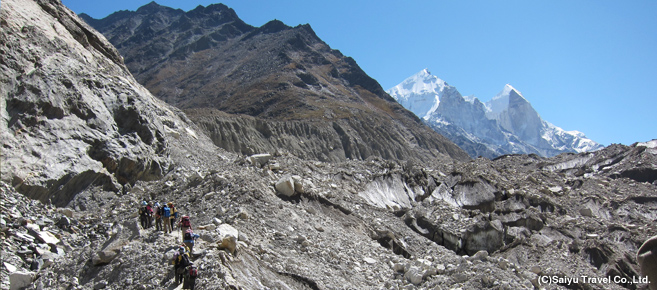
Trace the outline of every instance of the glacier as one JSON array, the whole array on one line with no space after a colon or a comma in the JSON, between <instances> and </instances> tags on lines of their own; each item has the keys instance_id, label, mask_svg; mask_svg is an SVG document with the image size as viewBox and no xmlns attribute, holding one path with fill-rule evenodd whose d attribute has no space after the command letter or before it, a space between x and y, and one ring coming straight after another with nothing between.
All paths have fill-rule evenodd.
<instances>
[{"instance_id":1,"label":"glacier","mask_svg":"<svg viewBox=\"0 0 657 290\"><path fill-rule=\"evenodd\" d=\"M602 145L586 137L584 133L577 131L567 131L544 120L521 93L508 83L502 90L490 100L484 103L473 96L462 96L457 89L438 77L431 74L428 69L424 69L387 91L394 99L421 119L430 127L453 141L473 157L493 158L507 154L536 154L546 158L567 152L589 152L603 148Z\"/></svg>"}]
</instances>

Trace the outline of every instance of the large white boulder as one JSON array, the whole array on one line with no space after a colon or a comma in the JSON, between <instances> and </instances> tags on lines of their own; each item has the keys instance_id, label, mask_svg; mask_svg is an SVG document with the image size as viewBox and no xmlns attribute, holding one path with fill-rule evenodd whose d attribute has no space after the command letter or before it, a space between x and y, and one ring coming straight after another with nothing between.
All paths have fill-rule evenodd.
<instances>
[{"instance_id":1,"label":"large white boulder","mask_svg":"<svg viewBox=\"0 0 657 290\"><path fill-rule=\"evenodd\" d=\"M227 250L234 255L236 248L237 250L239 235L239 231L233 227L227 224L222 224L217 227L217 231L219 235L219 239L217 242L219 249L223 249Z\"/></svg>"},{"instance_id":2,"label":"large white boulder","mask_svg":"<svg viewBox=\"0 0 657 290\"><path fill-rule=\"evenodd\" d=\"M295 188L294 181L292 177L288 175L285 175L280 179L276 182L275 187L276 191L281 194L285 196L290 197L294 196L295 192Z\"/></svg>"},{"instance_id":3,"label":"large white boulder","mask_svg":"<svg viewBox=\"0 0 657 290\"><path fill-rule=\"evenodd\" d=\"M272 158L271 154L265 154L259 154L251 155L249 158L249 160L253 166L262 167Z\"/></svg>"}]
</instances>

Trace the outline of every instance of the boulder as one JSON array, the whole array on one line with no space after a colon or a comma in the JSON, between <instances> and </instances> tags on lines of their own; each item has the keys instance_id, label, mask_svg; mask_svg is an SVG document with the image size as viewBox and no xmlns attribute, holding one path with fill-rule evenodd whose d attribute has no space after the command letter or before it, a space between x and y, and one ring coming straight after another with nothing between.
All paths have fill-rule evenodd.
<instances>
[{"instance_id":1,"label":"boulder","mask_svg":"<svg viewBox=\"0 0 657 290\"><path fill-rule=\"evenodd\" d=\"M366 257L362 259L368 264L376 264L377 262L378 261L372 258Z\"/></svg>"},{"instance_id":2,"label":"boulder","mask_svg":"<svg viewBox=\"0 0 657 290\"><path fill-rule=\"evenodd\" d=\"M404 277L410 282L415 285L418 285L422 283L423 279L423 272L421 268L413 266L405 273Z\"/></svg>"},{"instance_id":3,"label":"boulder","mask_svg":"<svg viewBox=\"0 0 657 290\"><path fill-rule=\"evenodd\" d=\"M260 167L260 168L264 166L272 157L271 154L254 154L249 157L249 160L253 166Z\"/></svg>"},{"instance_id":4,"label":"boulder","mask_svg":"<svg viewBox=\"0 0 657 290\"><path fill-rule=\"evenodd\" d=\"M223 249L228 250L232 254L234 254L238 244L239 236L239 231L233 227L227 224L221 224L217 229L219 236L219 240L217 241L219 249Z\"/></svg>"},{"instance_id":5,"label":"boulder","mask_svg":"<svg viewBox=\"0 0 657 290\"><path fill-rule=\"evenodd\" d=\"M653 236L644 242L637 252L637 256L636 258L641 270L641 274L647 276L650 282L649 286L651 290L657 290L657 236Z\"/></svg>"},{"instance_id":6,"label":"boulder","mask_svg":"<svg viewBox=\"0 0 657 290\"><path fill-rule=\"evenodd\" d=\"M92 257L92 262L94 266L96 266L108 264L112 262L120 253L120 249L118 248L114 248L110 249L106 249L98 252Z\"/></svg>"},{"instance_id":7,"label":"boulder","mask_svg":"<svg viewBox=\"0 0 657 290\"><path fill-rule=\"evenodd\" d=\"M7 272L11 273L17 271L17 267L9 263L5 262L3 262L3 264L5 268L7 271Z\"/></svg>"},{"instance_id":8,"label":"boulder","mask_svg":"<svg viewBox=\"0 0 657 290\"><path fill-rule=\"evenodd\" d=\"M301 176L295 175L292 178L294 186L294 191L298 193L303 194L308 193L309 190L314 186L312 182L308 180L304 180Z\"/></svg>"},{"instance_id":9,"label":"boulder","mask_svg":"<svg viewBox=\"0 0 657 290\"><path fill-rule=\"evenodd\" d=\"M198 228L202 230L206 230L211 231L215 230L218 227L214 224L206 224L208 225L199 226Z\"/></svg>"},{"instance_id":10,"label":"boulder","mask_svg":"<svg viewBox=\"0 0 657 290\"><path fill-rule=\"evenodd\" d=\"M287 175L285 176L284 176L276 182L275 187L276 191L281 194L285 196L290 197L294 196L295 192L294 180L293 180L291 176Z\"/></svg>"},{"instance_id":11,"label":"boulder","mask_svg":"<svg viewBox=\"0 0 657 290\"><path fill-rule=\"evenodd\" d=\"M589 217L595 217L591 208L585 207L580 209L580 213L582 216Z\"/></svg>"},{"instance_id":12,"label":"boulder","mask_svg":"<svg viewBox=\"0 0 657 290\"><path fill-rule=\"evenodd\" d=\"M60 241L59 239L54 236L55 235L47 231L38 231L35 236L37 239L47 244L51 244L54 245L59 243Z\"/></svg>"},{"instance_id":13,"label":"boulder","mask_svg":"<svg viewBox=\"0 0 657 290\"><path fill-rule=\"evenodd\" d=\"M9 274L10 286L9 290L15 290L22 289L32 284L33 280L34 280L35 274L34 272L29 272L17 271Z\"/></svg>"}]
</instances>

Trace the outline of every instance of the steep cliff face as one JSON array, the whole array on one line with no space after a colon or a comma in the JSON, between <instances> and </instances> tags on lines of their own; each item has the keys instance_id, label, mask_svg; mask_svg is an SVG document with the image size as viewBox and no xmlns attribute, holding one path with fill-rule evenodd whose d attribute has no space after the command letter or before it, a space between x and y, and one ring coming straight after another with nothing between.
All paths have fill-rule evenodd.
<instances>
[{"instance_id":1,"label":"steep cliff face","mask_svg":"<svg viewBox=\"0 0 657 290\"><path fill-rule=\"evenodd\" d=\"M2 2L2 32L0 36L0 93L3 98L0 103L2 139L2 180L14 185L20 192L30 197L62 206L68 204L77 193L91 186L103 186L106 190L119 191L139 180L152 180L161 178L174 162L168 155L172 154L168 134L189 126L178 114L162 101L156 99L131 76L117 50L100 34L95 31L58 1L7 0Z\"/></svg>"},{"instance_id":2,"label":"steep cliff face","mask_svg":"<svg viewBox=\"0 0 657 290\"><path fill-rule=\"evenodd\" d=\"M418 119L388 96L376 81L371 78L350 58L331 48L317 37L309 25L290 27L276 20L256 28L245 24L236 16L234 11L222 5L203 6L181 14L169 9L148 4L148 8L114 14L103 20L88 20L111 40L126 58L126 65L154 95L182 109L211 108L228 113L252 116L275 127L296 127L302 121L314 130L300 130L301 135L286 135L298 138L297 142L304 140L319 145L303 148L314 152L308 152L296 147L276 147L286 142L262 141L271 145L258 147L258 141L249 145L260 150L271 150L269 146L287 150L298 156L327 156L327 161L339 158L366 158L370 156L389 158L445 158L468 159L467 155L451 142L429 129ZM209 119L215 116L200 116L193 120L205 120L202 127L217 131L225 128L211 126ZM320 146L328 136L340 136L338 144ZM139 57L145 49L157 49L154 59ZM328 132L321 137L309 134L316 131ZM156 19L169 15L166 20L146 21L152 16ZM193 114L202 114L212 110L200 110ZM224 148L235 150L233 145Z\"/></svg>"}]
</instances>

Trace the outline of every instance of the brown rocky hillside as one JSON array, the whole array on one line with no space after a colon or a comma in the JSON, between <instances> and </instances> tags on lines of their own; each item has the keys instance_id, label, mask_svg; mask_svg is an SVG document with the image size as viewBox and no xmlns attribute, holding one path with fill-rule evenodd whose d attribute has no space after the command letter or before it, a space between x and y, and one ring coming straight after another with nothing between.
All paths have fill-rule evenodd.
<instances>
[{"instance_id":1,"label":"brown rocky hillside","mask_svg":"<svg viewBox=\"0 0 657 290\"><path fill-rule=\"evenodd\" d=\"M354 60L331 48L318 37L308 24L290 28L276 19L260 27L251 27L240 20L232 9L220 4L197 8L186 13L151 3L133 12L118 12L100 20L91 19L83 15L84 19L106 36L119 50L124 57L126 65L139 81L156 96L186 111L192 120L205 129L218 146L245 154L286 151L305 158L327 161L338 161L348 159L365 159L372 156L394 159L454 158L460 160L468 159L467 155L450 141L430 129L386 94L379 84L360 69ZM236 119L216 111L253 117L253 122L235 122ZM231 134L246 137L234 139Z\"/></svg>"}]
</instances>

